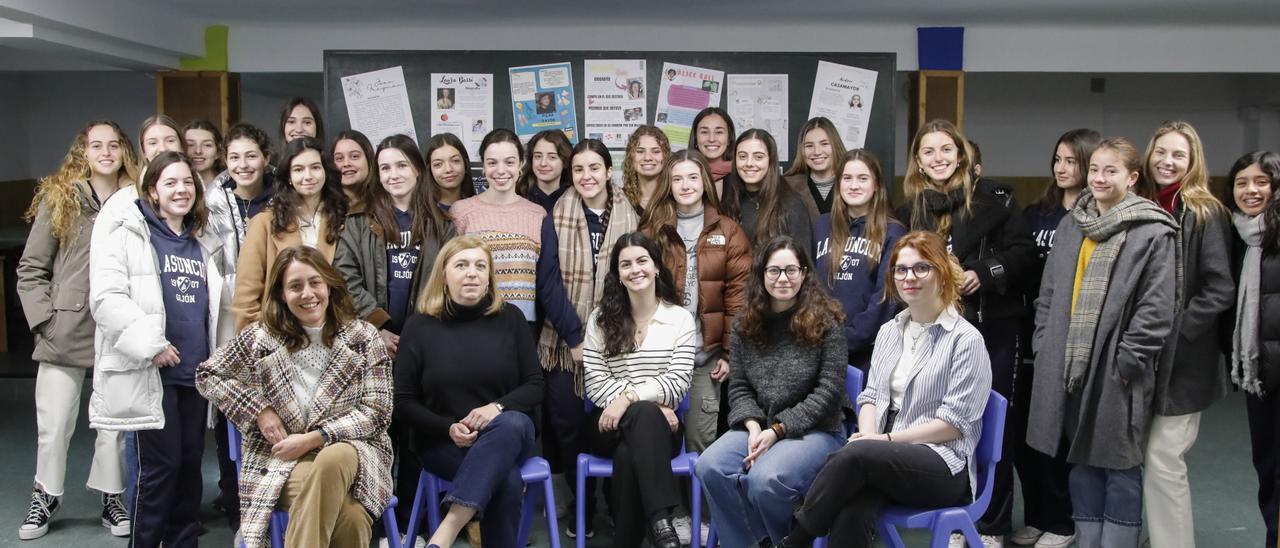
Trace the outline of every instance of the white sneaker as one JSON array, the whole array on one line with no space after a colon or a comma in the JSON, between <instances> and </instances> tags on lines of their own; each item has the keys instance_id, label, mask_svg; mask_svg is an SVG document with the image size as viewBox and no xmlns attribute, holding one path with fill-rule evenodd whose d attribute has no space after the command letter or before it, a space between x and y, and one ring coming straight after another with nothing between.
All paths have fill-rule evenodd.
<instances>
[{"instance_id":1,"label":"white sneaker","mask_svg":"<svg viewBox=\"0 0 1280 548\"><path fill-rule=\"evenodd\" d=\"M427 544L427 540L421 536L417 536L414 547L417 548L426 548ZM379 548L389 548L389 543L387 538L382 538L379 542Z\"/></svg>"},{"instance_id":2,"label":"white sneaker","mask_svg":"<svg viewBox=\"0 0 1280 548\"><path fill-rule=\"evenodd\" d=\"M688 516L677 516L672 518L672 523L682 545L690 545L692 536L691 529L691 518Z\"/></svg>"},{"instance_id":3,"label":"white sneaker","mask_svg":"<svg viewBox=\"0 0 1280 548\"><path fill-rule=\"evenodd\" d=\"M984 535L979 535L982 542L983 548L1004 548L1004 542L1002 536ZM957 533L953 533L950 538L948 548L967 548L967 543L963 535Z\"/></svg>"},{"instance_id":4,"label":"white sneaker","mask_svg":"<svg viewBox=\"0 0 1280 548\"><path fill-rule=\"evenodd\" d=\"M1064 536L1050 532L1045 532L1035 544L1035 548L1068 548L1074 541L1075 535Z\"/></svg>"},{"instance_id":5,"label":"white sneaker","mask_svg":"<svg viewBox=\"0 0 1280 548\"><path fill-rule=\"evenodd\" d=\"M1027 526L1016 531L1009 536L1008 540L1013 544L1021 546L1031 546L1036 545L1037 541L1043 536L1045 532L1037 528L1031 526Z\"/></svg>"}]
</instances>

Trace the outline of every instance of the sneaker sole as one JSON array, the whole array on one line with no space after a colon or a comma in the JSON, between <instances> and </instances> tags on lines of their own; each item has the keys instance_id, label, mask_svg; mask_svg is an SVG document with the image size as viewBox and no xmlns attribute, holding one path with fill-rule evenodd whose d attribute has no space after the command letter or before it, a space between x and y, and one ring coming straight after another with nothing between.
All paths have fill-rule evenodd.
<instances>
[{"instance_id":1,"label":"sneaker sole","mask_svg":"<svg viewBox=\"0 0 1280 548\"><path fill-rule=\"evenodd\" d=\"M34 529L19 529L18 536L20 540L32 540L40 538L46 535L49 529L49 525L47 524L42 527Z\"/></svg>"},{"instance_id":2,"label":"sneaker sole","mask_svg":"<svg viewBox=\"0 0 1280 548\"><path fill-rule=\"evenodd\" d=\"M131 523L126 522L125 524L118 525L114 525L109 521L103 518L100 523L111 532L109 533L117 537L126 537L130 536L131 530Z\"/></svg>"}]
</instances>

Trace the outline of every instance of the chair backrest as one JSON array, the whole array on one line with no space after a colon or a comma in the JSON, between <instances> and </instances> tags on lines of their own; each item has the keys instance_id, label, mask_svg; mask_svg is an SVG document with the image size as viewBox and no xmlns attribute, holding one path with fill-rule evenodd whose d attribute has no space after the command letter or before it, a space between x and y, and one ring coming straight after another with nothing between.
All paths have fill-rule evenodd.
<instances>
[{"instance_id":1,"label":"chair backrest","mask_svg":"<svg viewBox=\"0 0 1280 548\"><path fill-rule=\"evenodd\" d=\"M981 518L989 505L992 494L996 465L1002 458L1002 448L1008 405L1007 399L992 389L984 411L980 439L975 451L976 478L978 483L973 490L979 495L967 511L975 521Z\"/></svg>"},{"instance_id":2,"label":"chair backrest","mask_svg":"<svg viewBox=\"0 0 1280 548\"><path fill-rule=\"evenodd\" d=\"M864 376L862 371L854 365L847 365L845 384L845 388L854 407L854 413L845 423L847 435L851 435L857 430L857 399L864 387Z\"/></svg>"}]
</instances>

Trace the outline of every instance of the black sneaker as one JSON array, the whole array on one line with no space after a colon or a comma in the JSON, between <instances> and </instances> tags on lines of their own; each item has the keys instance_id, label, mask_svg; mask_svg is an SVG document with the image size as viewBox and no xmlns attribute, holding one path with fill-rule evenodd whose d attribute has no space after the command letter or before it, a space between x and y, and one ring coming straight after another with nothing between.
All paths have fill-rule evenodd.
<instances>
[{"instance_id":1,"label":"black sneaker","mask_svg":"<svg viewBox=\"0 0 1280 548\"><path fill-rule=\"evenodd\" d=\"M103 507L101 519L102 525L107 528L113 536L122 537L130 536L131 530L131 522L121 494L104 494L102 499Z\"/></svg>"},{"instance_id":2,"label":"black sneaker","mask_svg":"<svg viewBox=\"0 0 1280 548\"><path fill-rule=\"evenodd\" d=\"M48 532L50 521L60 508L60 502L58 498L47 494L37 486L31 496L29 511L17 534L21 540L30 540L40 538Z\"/></svg>"}]
</instances>

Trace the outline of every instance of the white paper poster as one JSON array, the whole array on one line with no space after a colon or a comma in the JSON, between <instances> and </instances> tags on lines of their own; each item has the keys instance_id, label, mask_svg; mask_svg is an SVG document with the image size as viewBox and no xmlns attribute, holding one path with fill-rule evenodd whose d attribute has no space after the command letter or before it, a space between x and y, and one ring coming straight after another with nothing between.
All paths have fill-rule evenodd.
<instances>
[{"instance_id":1,"label":"white paper poster","mask_svg":"<svg viewBox=\"0 0 1280 548\"><path fill-rule=\"evenodd\" d=\"M727 78L727 109L739 133L752 128L768 131L776 141L779 156L778 161L789 161L788 102L788 75L784 74L730 74Z\"/></svg>"},{"instance_id":2,"label":"white paper poster","mask_svg":"<svg viewBox=\"0 0 1280 548\"><path fill-rule=\"evenodd\" d=\"M601 140L610 149L618 150L625 149L628 138L635 129L647 123L646 106L646 60L584 60L585 131L588 137Z\"/></svg>"},{"instance_id":3,"label":"white paper poster","mask_svg":"<svg viewBox=\"0 0 1280 548\"><path fill-rule=\"evenodd\" d=\"M433 73L430 78L431 82L430 97L434 98L431 120L431 134L451 133L463 142L473 163L477 163L479 156L479 146L485 134L492 129L493 113L493 74Z\"/></svg>"},{"instance_id":4,"label":"white paper poster","mask_svg":"<svg viewBox=\"0 0 1280 548\"><path fill-rule=\"evenodd\" d=\"M361 132L373 143L378 143L386 137L397 134L405 134L416 140L416 134L405 80L401 65L341 78L344 96L351 128Z\"/></svg>"},{"instance_id":5,"label":"white paper poster","mask_svg":"<svg viewBox=\"0 0 1280 548\"><path fill-rule=\"evenodd\" d=\"M808 118L824 116L830 119L839 132L847 149L852 150L864 147L867 133L877 77L876 71L832 63L819 60Z\"/></svg>"},{"instance_id":6,"label":"white paper poster","mask_svg":"<svg viewBox=\"0 0 1280 548\"><path fill-rule=\"evenodd\" d=\"M719 106L724 76L722 71L672 63L664 63L660 79L660 87L655 116L655 125L667 135L673 151L684 150L687 146L693 120L697 113L707 106Z\"/></svg>"}]
</instances>

